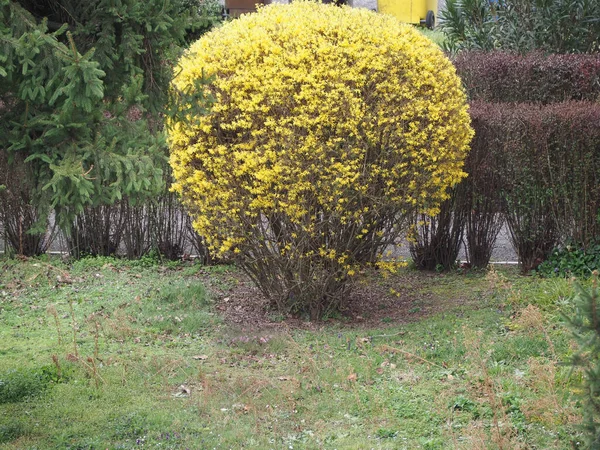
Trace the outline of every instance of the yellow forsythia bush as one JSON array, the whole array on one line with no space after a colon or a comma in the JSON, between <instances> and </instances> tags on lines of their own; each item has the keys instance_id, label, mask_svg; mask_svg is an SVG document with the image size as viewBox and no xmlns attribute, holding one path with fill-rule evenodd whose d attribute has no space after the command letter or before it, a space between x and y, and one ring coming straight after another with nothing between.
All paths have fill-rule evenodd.
<instances>
[{"instance_id":1,"label":"yellow forsythia bush","mask_svg":"<svg viewBox=\"0 0 600 450\"><path fill-rule=\"evenodd\" d=\"M274 4L229 23L201 37L179 61L172 89L184 99L180 113L167 123L175 185L194 218L194 225L213 251L233 257L280 309L306 312L316 318L341 305L359 264L374 260L402 230L403 217L413 211L434 212L446 195L446 189L466 176L461 169L472 133L464 94L454 68L438 48L411 26L401 24L393 18L365 10L300 1L287 5ZM209 106L207 114L192 114L194 93Z\"/></svg>"}]
</instances>

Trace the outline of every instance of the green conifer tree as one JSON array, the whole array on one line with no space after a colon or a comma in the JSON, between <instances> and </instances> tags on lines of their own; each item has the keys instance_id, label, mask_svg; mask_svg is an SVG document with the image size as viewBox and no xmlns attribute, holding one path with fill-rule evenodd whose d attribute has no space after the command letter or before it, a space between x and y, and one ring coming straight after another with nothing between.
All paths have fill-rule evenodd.
<instances>
[{"instance_id":1,"label":"green conifer tree","mask_svg":"<svg viewBox=\"0 0 600 450\"><path fill-rule=\"evenodd\" d=\"M162 121L173 64L187 44L221 19L215 2L201 4L196 0L95 0L83 2L72 0L0 0L0 151L9 168L4 170L8 175L15 165L25 166L29 185L28 198L20 200L34 205L38 226L29 231L34 233L44 227L49 212L54 208L58 225L68 233L75 217L86 208L112 204L126 197L132 201L139 201L154 195L163 188L166 163L166 148L162 131ZM5 193L16 192L25 181L6 175L0 182L6 186Z\"/></svg>"},{"instance_id":2,"label":"green conifer tree","mask_svg":"<svg viewBox=\"0 0 600 450\"><path fill-rule=\"evenodd\" d=\"M598 274L596 270L593 275L592 286L589 290L577 283L575 284L577 292L574 300L575 312L572 316L566 315L566 320L571 329L579 347L579 351L572 357L571 365L582 368L584 373L583 406L584 416L583 427L587 443L587 449L600 450L600 293L598 289Z\"/></svg>"}]
</instances>

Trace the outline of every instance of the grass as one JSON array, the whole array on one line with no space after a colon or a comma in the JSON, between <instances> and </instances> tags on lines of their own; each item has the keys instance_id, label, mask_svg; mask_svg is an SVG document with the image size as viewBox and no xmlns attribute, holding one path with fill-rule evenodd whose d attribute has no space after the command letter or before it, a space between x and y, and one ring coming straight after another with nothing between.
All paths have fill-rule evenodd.
<instances>
[{"instance_id":1,"label":"grass","mask_svg":"<svg viewBox=\"0 0 600 450\"><path fill-rule=\"evenodd\" d=\"M55 260L0 260L0 449L264 448L327 449L401 448L442 449L572 448L578 440L579 411L574 394L581 375L560 364L573 346L558 317L558 308L568 305L569 281L523 278L509 271L473 274L424 275L412 272L413 286L431 315L415 310L404 324L384 317L380 330L333 321L311 330L287 328L285 318L271 313L278 327L269 331L236 329L224 323L203 284L197 266L133 264L111 259L86 259L69 266ZM203 281L218 285L224 276L236 271L231 268L204 269Z\"/></svg>"},{"instance_id":2,"label":"grass","mask_svg":"<svg viewBox=\"0 0 600 450\"><path fill-rule=\"evenodd\" d=\"M418 30L424 35L439 46L441 46L448 39L445 33L438 29L431 30L424 27L418 27Z\"/></svg>"}]
</instances>

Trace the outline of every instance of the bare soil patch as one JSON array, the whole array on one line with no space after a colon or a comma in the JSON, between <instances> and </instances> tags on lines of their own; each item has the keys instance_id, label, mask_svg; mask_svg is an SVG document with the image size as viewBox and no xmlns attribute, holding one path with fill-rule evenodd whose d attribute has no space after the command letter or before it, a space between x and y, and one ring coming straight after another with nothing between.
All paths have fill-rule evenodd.
<instances>
[{"instance_id":1,"label":"bare soil patch","mask_svg":"<svg viewBox=\"0 0 600 450\"><path fill-rule=\"evenodd\" d=\"M378 328L416 321L440 312L455 310L467 305L471 308L491 293L491 289L483 274L472 274L464 272L457 272L442 274L405 270L398 274L385 277L378 271L369 271L358 278L344 308L340 313L319 322L311 322L307 318L293 315L283 315L274 308L245 274L234 268L218 273L211 270L201 270L200 277L214 300L216 308L223 317L226 323L245 332L254 331L296 328L303 329L317 329L327 324L347 327Z\"/></svg>"}]
</instances>

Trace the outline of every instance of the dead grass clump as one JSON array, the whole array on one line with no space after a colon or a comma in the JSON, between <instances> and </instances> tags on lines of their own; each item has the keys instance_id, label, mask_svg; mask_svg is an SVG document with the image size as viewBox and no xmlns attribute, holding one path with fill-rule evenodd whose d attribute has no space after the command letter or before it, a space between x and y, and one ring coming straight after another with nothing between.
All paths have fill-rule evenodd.
<instances>
[{"instance_id":1,"label":"dead grass clump","mask_svg":"<svg viewBox=\"0 0 600 450\"><path fill-rule=\"evenodd\" d=\"M557 382L557 362L546 358L529 358L528 363L529 372L527 379L527 386L537 394L536 398L524 402L521 409L528 421L532 421L539 422L546 426L551 427L562 424L572 424L581 422L581 416L577 413L573 404L562 399L559 393L560 386Z\"/></svg>"},{"instance_id":2,"label":"dead grass clump","mask_svg":"<svg viewBox=\"0 0 600 450\"><path fill-rule=\"evenodd\" d=\"M511 421L502 402L502 388L491 376L488 367L488 353L482 344L482 332L463 328L465 349L467 349L466 358L472 368L469 384L474 396L482 404L487 404L492 412L492 417L489 425L484 422L478 427L473 422L465 431L464 436L469 443L467 448L476 449L488 449L495 448L501 450L515 450L524 448L522 443L518 439L517 431Z\"/></svg>"},{"instance_id":3,"label":"dead grass clump","mask_svg":"<svg viewBox=\"0 0 600 450\"><path fill-rule=\"evenodd\" d=\"M523 330L531 336L536 332L542 334L548 345L552 358L552 359L556 360L556 353L554 345L547 331L547 324L540 309L536 306L530 304L521 311L516 322Z\"/></svg>"},{"instance_id":4,"label":"dead grass clump","mask_svg":"<svg viewBox=\"0 0 600 450\"><path fill-rule=\"evenodd\" d=\"M109 318L106 319L106 327L103 329L107 332L107 337L112 338L118 341L123 342L129 338L136 335L136 330L131 325L133 318L126 314L126 312L122 309L116 309Z\"/></svg>"},{"instance_id":5,"label":"dead grass clump","mask_svg":"<svg viewBox=\"0 0 600 450\"><path fill-rule=\"evenodd\" d=\"M496 294L502 301L510 305L514 306L519 304L523 296L521 291L513 285L513 283L503 274L497 271L494 266L490 266L486 275L486 280L488 283L490 290Z\"/></svg>"}]
</instances>

